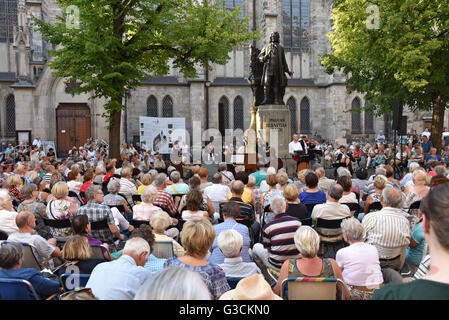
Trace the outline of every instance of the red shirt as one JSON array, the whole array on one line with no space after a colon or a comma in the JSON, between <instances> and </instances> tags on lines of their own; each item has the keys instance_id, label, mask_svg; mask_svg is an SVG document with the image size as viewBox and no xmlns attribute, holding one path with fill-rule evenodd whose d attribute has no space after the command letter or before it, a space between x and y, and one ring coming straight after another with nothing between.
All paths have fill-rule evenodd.
<instances>
[{"instance_id":1,"label":"red shirt","mask_svg":"<svg viewBox=\"0 0 449 320\"><path fill-rule=\"evenodd\" d=\"M109 178L115 176L113 174L109 173L108 173L104 176L103 181L103 182L107 182Z\"/></svg>"},{"instance_id":2,"label":"red shirt","mask_svg":"<svg viewBox=\"0 0 449 320\"><path fill-rule=\"evenodd\" d=\"M83 184L80 188L80 192L86 192L87 188L93 185L93 183L91 182L87 182ZM87 199L85 198L83 198L84 204L87 204Z\"/></svg>"}]
</instances>

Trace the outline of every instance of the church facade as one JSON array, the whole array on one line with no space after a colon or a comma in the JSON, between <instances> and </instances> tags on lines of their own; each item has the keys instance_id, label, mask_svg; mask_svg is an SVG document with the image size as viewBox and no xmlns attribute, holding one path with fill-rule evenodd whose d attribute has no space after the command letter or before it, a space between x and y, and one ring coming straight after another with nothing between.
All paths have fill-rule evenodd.
<instances>
[{"instance_id":1,"label":"church facade","mask_svg":"<svg viewBox=\"0 0 449 320\"><path fill-rule=\"evenodd\" d=\"M241 6L241 15L250 17L250 28L262 30L263 38L255 44L259 49L269 42L271 32L278 31L286 53L287 62L294 75L289 79L284 98L286 108L290 108L292 132L304 133L316 138L332 142L372 141L381 129L388 134L391 121L383 117L375 117L364 111L350 112L364 107L364 95L357 93L348 94L345 84L346 75L338 73L329 76L319 64L319 56L332 51L326 35L332 28L330 14L333 7L333 0L225 0L224 4L229 8ZM62 13L53 0L3 0L0 9L0 135L2 141L16 141L17 133L29 133L30 139L39 136L45 141L54 141L58 151L64 152L72 147L82 145L87 137L108 139L106 120L96 115L102 113L104 102L100 99L90 99L90 95L70 95L71 84L53 76L48 64L48 55L46 51L50 47L35 30L31 28L27 17L31 14L51 22ZM250 110L252 99L252 92L248 81L250 58L249 45L234 48L229 54L230 59L226 65L213 65L212 70L198 69L198 78L186 79L178 70L171 68L169 74L159 78L148 78L126 96L127 113L123 111L121 141L135 142L139 140L139 116L186 117L186 128L191 132L193 121L200 121L202 129L215 128L223 132L225 128L247 130L250 125ZM415 129L420 133L429 123L429 115L424 113L412 113L405 111L409 132Z\"/></svg>"}]
</instances>

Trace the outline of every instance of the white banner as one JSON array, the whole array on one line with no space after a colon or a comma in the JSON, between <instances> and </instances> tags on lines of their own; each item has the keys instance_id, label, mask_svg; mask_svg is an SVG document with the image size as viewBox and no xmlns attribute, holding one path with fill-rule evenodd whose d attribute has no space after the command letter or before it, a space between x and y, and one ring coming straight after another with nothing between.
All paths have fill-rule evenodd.
<instances>
[{"instance_id":1,"label":"white banner","mask_svg":"<svg viewBox=\"0 0 449 320\"><path fill-rule=\"evenodd\" d=\"M169 154L175 141L178 141L181 146L186 141L185 130L185 118L170 118L148 117L139 116L140 130L140 141L141 145L145 141L147 146L151 149L153 153L158 152L162 154Z\"/></svg>"}]
</instances>

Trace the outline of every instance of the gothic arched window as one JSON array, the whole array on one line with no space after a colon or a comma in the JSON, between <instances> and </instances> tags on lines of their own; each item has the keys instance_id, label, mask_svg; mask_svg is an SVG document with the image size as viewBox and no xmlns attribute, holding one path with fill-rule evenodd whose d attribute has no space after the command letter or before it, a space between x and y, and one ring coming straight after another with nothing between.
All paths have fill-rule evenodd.
<instances>
[{"instance_id":1,"label":"gothic arched window","mask_svg":"<svg viewBox=\"0 0 449 320\"><path fill-rule=\"evenodd\" d=\"M366 111L365 112L365 117L364 121L365 125L365 133L368 134L374 133L374 118L372 114L370 112Z\"/></svg>"},{"instance_id":2,"label":"gothic arched window","mask_svg":"<svg viewBox=\"0 0 449 320\"><path fill-rule=\"evenodd\" d=\"M162 117L173 117L173 101L171 97L167 95L167 96L164 97L162 103Z\"/></svg>"},{"instance_id":3,"label":"gothic arched window","mask_svg":"<svg viewBox=\"0 0 449 320\"><path fill-rule=\"evenodd\" d=\"M297 132L297 118L296 105L296 101L294 97L290 97L287 102L287 105L290 111L290 115L292 134Z\"/></svg>"},{"instance_id":4,"label":"gothic arched window","mask_svg":"<svg viewBox=\"0 0 449 320\"><path fill-rule=\"evenodd\" d=\"M361 127L361 105L360 100L359 98L355 98L352 102L351 109L351 132L354 134L358 134L362 132Z\"/></svg>"},{"instance_id":5,"label":"gothic arched window","mask_svg":"<svg viewBox=\"0 0 449 320\"><path fill-rule=\"evenodd\" d=\"M310 133L310 103L308 98L304 97L301 102L300 105L300 133Z\"/></svg>"},{"instance_id":6,"label":"gothic arched window","mask_svg":"<svg viewBox=\"0 0 449 320\"><path fill-rule=\"evenodd\" d=\"M147 103L147 116L150 117L158 117L158 107L157 98L154 96L152 95L148 98Z\"/></svg>"},{"instance_id":7,"label":"gothic arched window","mask_svg":"<svg viewBox=\"0 0 449 320\"><path fill-rule=\"evenodd\" d=\"M244 116L243 99L239 96L237 96L234 100L234 113L233 117L234 121L234 129L244 129L244 120L243 122Z\"/></svg>"},{"instance_id":8,"label":"gothic arched window","mask_svg":"<svg viewBox=\"0 0 449 320\"><path fill-rule=\"evenodd\" d=\"M222 133L223 136L225 133L225 129L229 129L229 100L224 96L220 98L218 106L219 131Z\"/></svg>"},{"instance_id":9,"label":"gothic arched window","mask_svg":"<svg viewBox=\"0 0 449 320\"><path fill-rule=\"evenodd\" d=\"M309 27L309 0L284 0L282 9L283 19L283 45L286 51L299 51L299 49L307 46L307 34Z\"/></svg>"},{"instance_id":10,"label":"gothic arched window","mask_svg":"<svg viewBox=\"0 0 449 320\"><path fill-rule=\"evenodd\" d=\"M15 103L15 99L14 95L9 95L6 100L6 132L5 132L7 137L15 137L16 135L16 118Z\"/></svg>"},{"instance_id":11,"label":"gothic arched window","mask_svg":"<svg viewBox=\"0 0 449 320\"><path fill-rule=\"evenodd\" d=\"M17 0L2 0L0 3L0 43L13 43L13 31L14 27L18 25L18 17L17 4Z\"/></svg>"}]
</instances>

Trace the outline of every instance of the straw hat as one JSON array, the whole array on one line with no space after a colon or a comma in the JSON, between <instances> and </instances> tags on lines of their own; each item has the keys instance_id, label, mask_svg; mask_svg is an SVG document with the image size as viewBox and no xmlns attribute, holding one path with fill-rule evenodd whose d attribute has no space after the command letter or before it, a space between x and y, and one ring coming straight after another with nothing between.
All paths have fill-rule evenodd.
<instances>
[{"instance_id":1,"label":"straw hat","mask_svg":"<svg viewBox=\"0 0 449 320\"><path fill-rule=\"evenodd\" d=\"M251 276L243 279L239 281L235 289L225 292L218 300L282 300L282 298L273 293L272 289L268 283L261 274L255 274Z\"/></svg>"}]
</instances>

